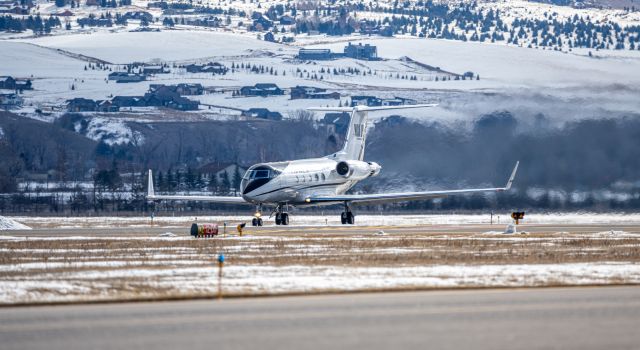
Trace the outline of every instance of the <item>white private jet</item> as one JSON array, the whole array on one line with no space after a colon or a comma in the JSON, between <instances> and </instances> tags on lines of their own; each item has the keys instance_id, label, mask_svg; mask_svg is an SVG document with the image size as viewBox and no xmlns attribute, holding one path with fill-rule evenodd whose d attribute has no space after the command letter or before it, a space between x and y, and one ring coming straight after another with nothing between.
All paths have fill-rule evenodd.
<instances>
[{"instance_id":1,"label":"white private jet","mask_svg":"<svg viewBox=\"0 0 640 350\"><path fill-rule=\"evenodd\" d=\"M274 206L275 225L289 225L289 206L311 206L343 204L345 209L341 214L341 224L354 224L353 204L371 204L440 198L452 195L486 192L499 192L509 190L515 177L519 162L517 162L505 187L438 191L368 194L344 194L359 181L379 174L381 167L378 163L364 161L364 155L367 127L368 112L413 108L435 107L435 103L415 105L370 107L366 106L346 107L326 107L308 108L312 111L333 112L350 112L351 116L345 145L340 151L321 158L307 159L257 164L250 167L243 176L240 187L241 197L221 196L155 195L152 173L149 169L149 178L147 199L152 201L160 200L204 201L231 204L247 204L256 206L256 212L252 222L253 226L263 226L262 213L263 205Z\"/></svg>"}]
</instances>

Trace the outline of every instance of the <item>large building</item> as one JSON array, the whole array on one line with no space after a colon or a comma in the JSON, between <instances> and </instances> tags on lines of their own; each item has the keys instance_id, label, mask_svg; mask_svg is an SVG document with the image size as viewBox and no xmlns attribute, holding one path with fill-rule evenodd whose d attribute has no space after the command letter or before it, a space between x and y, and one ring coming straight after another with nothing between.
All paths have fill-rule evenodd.
<instances>
[{"instance_id":1,"label":"large building","mask_svg":"<svg viewBox=\"0 0 640 350\"><path fill-rule=\"evenodd\" d=\"M377 51L377 47L369 44L362 45L360 42L356 45L349 43L344 49L344 56L351 58L365 60L378 60Z\"/></svg>"},{"instance_id":2,"label":"large building","mask_svg":"<svg viewBox=\"0 0 640 350\"><path fill-rule=\"evenodd\" d=\"M334 57L330 49L300 49L298 55L298 59L305 60L330 60L334 58Z\"/></svg>"}]
</instances>

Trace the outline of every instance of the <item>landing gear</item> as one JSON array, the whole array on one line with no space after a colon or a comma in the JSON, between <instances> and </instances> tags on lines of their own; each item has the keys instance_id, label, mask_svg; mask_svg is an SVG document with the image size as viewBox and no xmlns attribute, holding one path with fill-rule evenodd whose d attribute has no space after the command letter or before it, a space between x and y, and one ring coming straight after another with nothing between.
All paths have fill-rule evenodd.
<instances>
[{"instance_id":1,"label":"landing gear","mask_svg":"<svg viewBox=\"0 0 640 350\"><path fill-rule=\"evenodd\" d=\"M288 210L288 205L286 204L280 204L276 207L276 211L275 220L276 225L289 225L289 216L287 212Z\"/></svg>"},{"instance_id":2,"label":"landing gear","mask_svg":"<svg viewBox=\"0 0 640 350\"><path fill-rule=\"evenodd\" d=\"M261 217L262 207L262 206L260 203L256 208L256 214L255 212L254 217L252 220L252 226L263 226L263 221Z\"/></svg>"},{"instance_id":3,"label":"landing gear","mask_svg":"<svg viewBox=\"0 0 640 350\"><path fill-rule=\"evenodd\" d=\"M345 202L345 209L346 210L341 213L341 222L343 225L348 224L353 225L355 221L355 217L353 213L351 211L349 207L347 202Z\"/></svg>"}]
</instances>

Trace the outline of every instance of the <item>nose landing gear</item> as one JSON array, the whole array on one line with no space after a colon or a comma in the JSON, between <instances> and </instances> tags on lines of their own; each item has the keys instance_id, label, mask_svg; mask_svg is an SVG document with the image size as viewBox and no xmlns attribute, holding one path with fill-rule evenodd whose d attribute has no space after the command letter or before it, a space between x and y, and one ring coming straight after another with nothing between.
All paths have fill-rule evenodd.
<instances>
[{"instance_id":1,"label":"nose landing gear","mask_svg":"<svg viewBox=\"0 0 640 350\"><path fill-rule=\"evenodd\" d=\"M262 206L263 205L259 204L256 209L256 214L255 212L254 217L252 220L252 226L263 226L263 221L261 217L262 207Z\"/></svg>"},{"instance_id":2,"label":"nose landing gear","mask_svg":"<svg viewBox=\"0 0 640 350\"><path fill-rule=\"evenodd\" d=\"M353 225L355 221L355 217L351 210L350 210L349 206L347 202L345 202L344 205L345 209L341 214L341 222L343 225L348 224Z\"/></svg>"}]
</instances>

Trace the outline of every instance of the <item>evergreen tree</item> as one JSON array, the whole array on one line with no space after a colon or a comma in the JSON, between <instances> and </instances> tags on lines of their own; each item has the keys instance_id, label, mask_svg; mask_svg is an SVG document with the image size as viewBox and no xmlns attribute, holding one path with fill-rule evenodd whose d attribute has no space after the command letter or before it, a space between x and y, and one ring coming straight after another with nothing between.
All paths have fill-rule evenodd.
<instances>
[{"instance_id":1,"label":"evergreen tree","mask_svg":"<svg viewBox=\"0 0 640 350\"><path fill-rule=\"evenodd\" d=\"M233 187L234 195L237 195L237 191L240 187L242 176L239 170L239 166L236 164L233 176Z\"/></svg>"}]
</instances>

